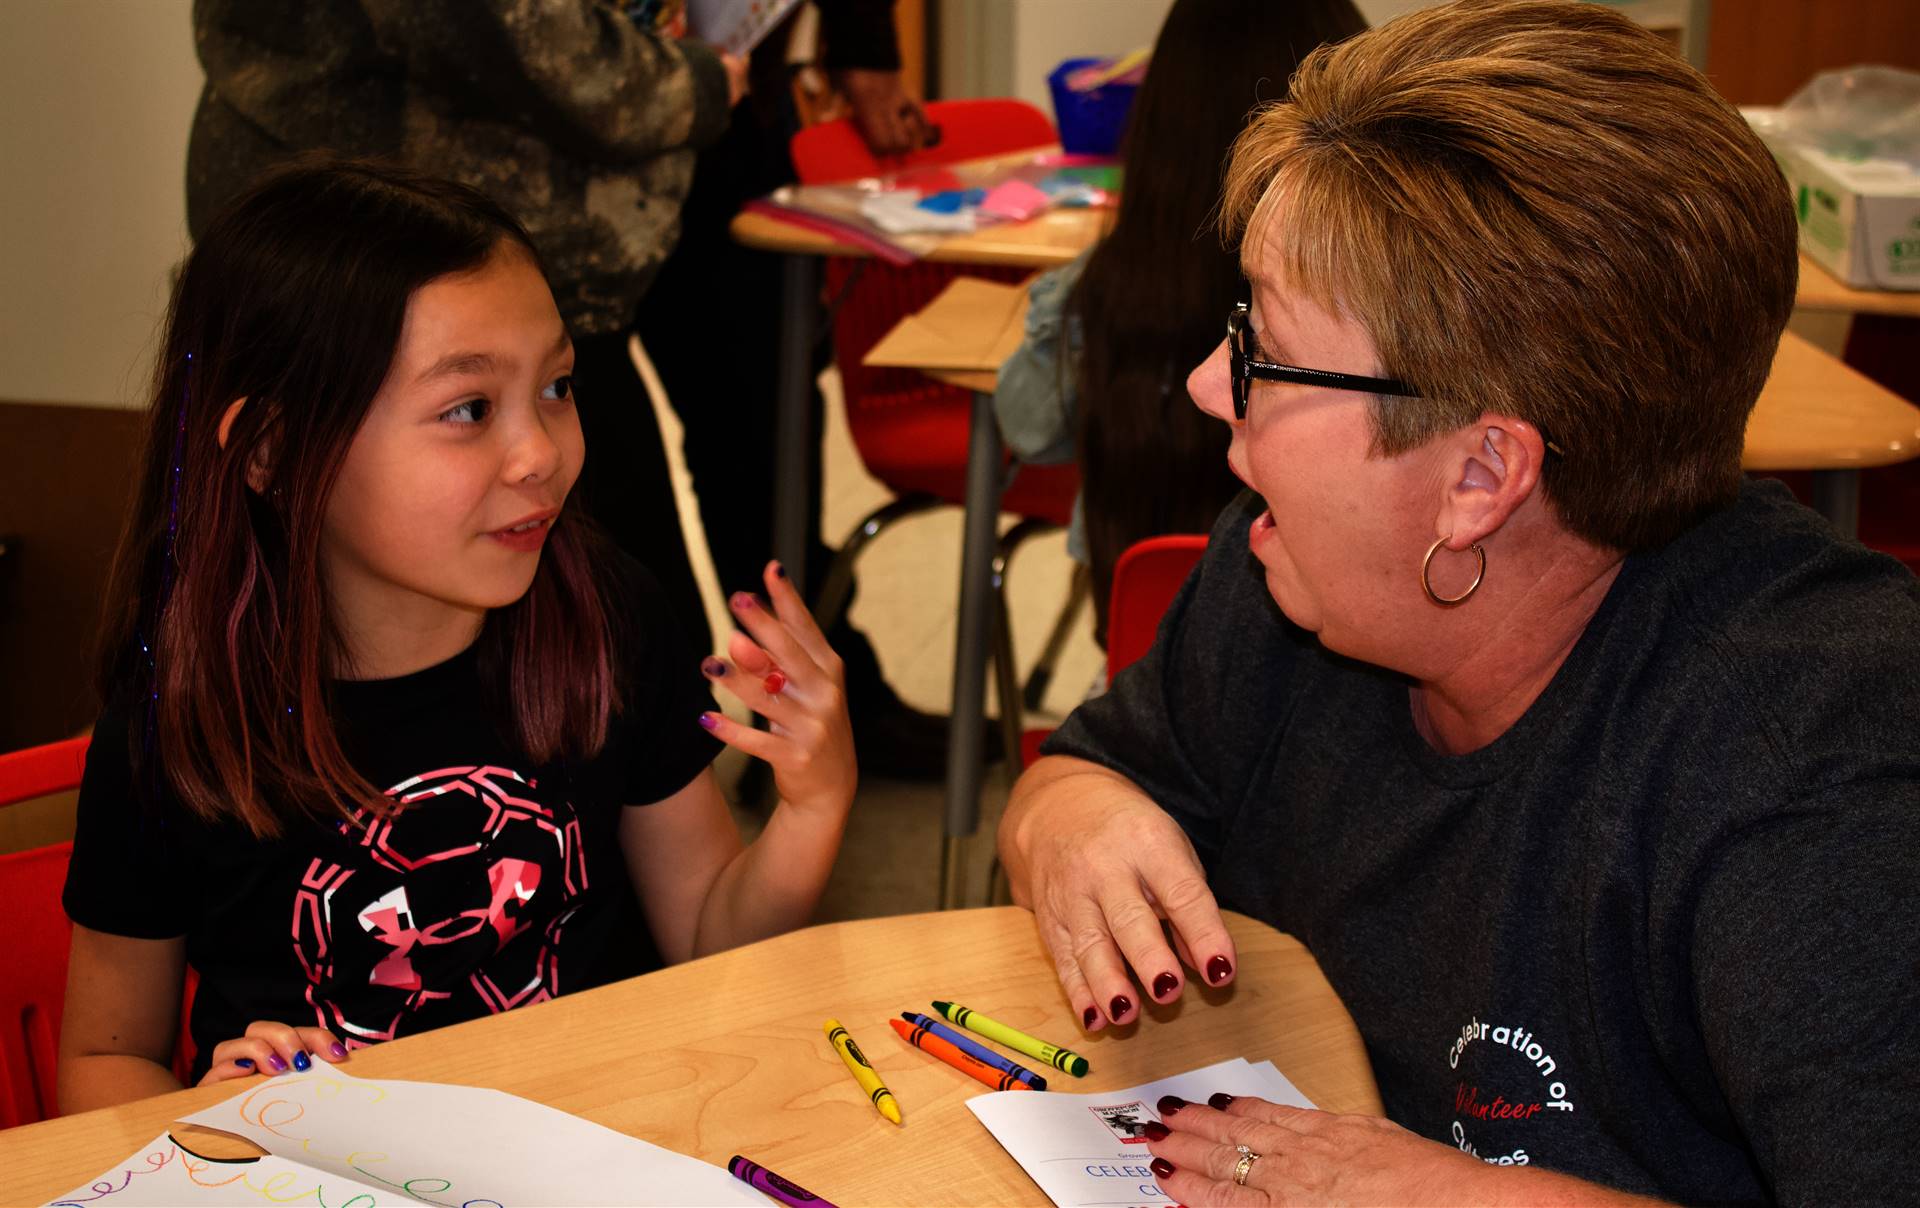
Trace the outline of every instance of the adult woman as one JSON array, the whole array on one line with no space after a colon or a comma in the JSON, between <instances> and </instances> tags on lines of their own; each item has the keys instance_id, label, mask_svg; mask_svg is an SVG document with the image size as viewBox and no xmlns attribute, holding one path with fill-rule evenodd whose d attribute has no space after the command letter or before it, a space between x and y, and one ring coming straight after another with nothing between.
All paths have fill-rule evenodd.
<instances>
[{"instance_id":1,"label":"adult woman","mask_svg":"<svg viewBox=\"0 0 1920 1208\"><path fill-rule=\"evenodd\" d=\"M1095 248L1032 283L1023 343L1001 368L994 408L1009 445L1025 462L1081 461L1083 486L1068 546L1091 569L1098 641L1103 645L1114 563L1128 546L1150 535L1205 530L1238 489L1222 464L1227 433L1188 406L1180 386L1186 372L1218 339L1218 313L1245 292L1236 256L1208 236L1225 156L1256 104L1283 94L1285 78L1311 48L1361 32L1367 25L1350 0L1175 0L1156 40L1150 68L1132 109L1125 145L1126 191L1113 229Z\"/></svg>"},{"instance_id":2,"label":"adult woman","mask_svg":"<svg viewBox=\"0 0 1920 1208\"><path fill-rule=\"evenodd\" d=\"M1377 1202L1607 1199L1614 1189L1692 1201L1878 1198L1907 1175L1899 1143L1920 1128L1907 1080L1919 1045L1920 914L1910 889L1920 870L1920 588L1893 563L1839 540L1774 486L1742 485L1741 436L1793 298L1795 233L1788 196L1765 149L1700 75L1617 13L1558 0L1509 0L1424 11L1314 55L1236 145L1222 207L1254 285L1252 307L1188 383L1200 408L1230 424L1229 463L1254 491L1228 510L1148 658L1070 719L1018 789L1000 831L1001 852L1089 1028L1136 1019L1128 966L1162 1003L1180 994L1182 962L1220 984L1233 975L1217 900L1291 931L1309 945L1362 1030L1392 1125L1236 1102L1225 1109L1174 1104L1152 1143L1165 1191L1187 1203L1327 1198Z\"/></svg>"}]
</instances>

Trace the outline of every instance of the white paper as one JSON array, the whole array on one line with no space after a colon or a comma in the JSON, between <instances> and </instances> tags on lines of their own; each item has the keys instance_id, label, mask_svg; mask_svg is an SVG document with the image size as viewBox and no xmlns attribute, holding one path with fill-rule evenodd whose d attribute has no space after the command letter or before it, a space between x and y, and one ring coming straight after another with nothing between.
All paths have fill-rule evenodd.
<instances>
[{"instance_id":1,"label":"white paper","mask_svg":"<svg viewBox=\"0 0 1920 1208\"><path fill-rule=\"evenodd\" d=\"M252 1163L214 1163L206 1174L166 1136L61 1203L144 1204L304 1204L369 1208L378 1203L504 1208L514 1205L766 1205L771 1201L720 1168L502 1091L434 1083L361 1079L322 1063L308 1071L252 1080L245 1091L183 1121L239 1135L272 1155ZM205 1181L246 1165L245 1177L210 1188ZM282 1180L270 1196L256 1188L274 1177Z\"/></svg>"},{"instance_id":2,"label":"white paper","mask_svg":"<svg viewBox=\"0 0 1920 1208\"><path fill-rule=\"evenodd\" d=\"M967 1100L967 1106L1058 1208L1114 1208L1175 1203L1158 1186L1150 1167L1143 1129L1147 1121L1160 1119L1155 1104L1166 1094L1203 1104L1215 1092L1258 1097L1277 1103L1310 1108L1315 1106L1269 1062L1254 1064L1238 1058L1138 1086L1096 1094L994 1092Z\"/></svg>"},{"instance_id":3,"label":"white paper","mask_svg":"<svg viewBox=\"0 0 1920 1208\"><path fill-rule=\"evenodd\" d=\"M328 1208L373 1208L380 1205L402 1205L413 1208L418 1202L397 1191L322 1173L276 1156L231 1161L202 1158L181 1147L164 1132L125 1161L93 1181L51 1202L52 1206L101 1205L105 1208L166 1208L183 1205L243 1205L258 1208L271 1204L324 1205Z\"/></svg>"},{"instance_id":4,"label":"white paper","mask_svg":"<svg viewBox=\"0 0 1920 1208\"><path fill-rule=\"evenodd\" d=\"M686 10L689 32L694 36L723 50L739 55L746 55L796 7L801 0L688 0Z\"/></svg>"}]
</instances>

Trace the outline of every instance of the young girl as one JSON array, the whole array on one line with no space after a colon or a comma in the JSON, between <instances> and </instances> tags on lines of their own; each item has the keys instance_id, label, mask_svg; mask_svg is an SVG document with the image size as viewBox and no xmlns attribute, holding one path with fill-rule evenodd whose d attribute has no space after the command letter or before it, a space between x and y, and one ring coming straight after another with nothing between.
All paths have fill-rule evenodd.
<instances>
[{"instance_id":1,"label":"young girl","mask_svg":"<svg viewBox=\"0 0 1920 1208\"><path fill-rule=\"evenodd\" d=\"M647 573L604 548L566 502L585 453L570 387L571 346L525 231L476 190L369 163L306 159L260 182L207 229L178 280L156 375L149 449L122 553L101 672L105 710L89 754L65 904L75 924L60 1057L60 1106L75 1111L177 1088L167 1068L187 964L200 975L191 1024L201 1083L346 1059L348 1049L522 1005L777 933L805 922L826 882L854 792L855 768L838 661L777 564L765 573L767 601L735 594L731 662L690 652ZM724 741L770 762L782 799L759 839L744 848L708 765ZM703 673L772 723L758 732L714 712Z\"/></svg>"},{"instance_id":2,"label":"young girl","mask_svg":"<svg viewBox=\"0 0 1920 1208\"><path fill-rule=\"evenodd\" d=\"M1255 106L1284 98L1291 70L1316 46L1360 33L1367 25L1350 0L1175 0L1156 39L1146 77L1134 102L1124 145L1124 193L1113 229L1093 250L1032 283L1024 343L1001 369L994 405L1007 445L1025 462L1080 461L1082 485L1068 547L1093 573L1097 640L1104 646L1113 568L1123 550L1138 540L1167 532L1208 532L1220 511L1243 487L1226 469L1227 431L1188 400L1185 377L1221 340L1225 312L1246 294L1237 255L1222 245L1212 226L1228 151Z\"/></svg>"}]
</instances>

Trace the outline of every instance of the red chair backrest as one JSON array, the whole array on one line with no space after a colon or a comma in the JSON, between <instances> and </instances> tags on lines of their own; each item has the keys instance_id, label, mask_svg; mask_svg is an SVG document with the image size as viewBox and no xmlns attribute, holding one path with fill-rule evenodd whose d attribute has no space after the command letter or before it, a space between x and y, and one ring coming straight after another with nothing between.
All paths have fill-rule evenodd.
<instances>
[{"instance_id":1,"label":"red chair backrest","mask_svg":"<svg viewBox=\"0 0 1920 1208\"><path fill-rule=\"evenodd\" d=\"M65 994L71 927L60 901L73 844L64 842L0 856L0 968L6 972L0 979L0 1129L58 1115L56 1100L58 1039ZM81 737L0 755L0 808L79 788L90 738ZM183 1080L192 1063L187 1024L196 978L188 970L174 1070Z\"/></svg>"},{"instance_id":2,"label":"red chair backrest","mask_svg":"<svg viewBox=\"0 0 1920 1208\"><path fill-rule=\"evenodd\" d=\"M1125 549L1115 565L1108 617L1108 682L1124 668L1139 659L1151 648L1167 608L1204 552L1208 538L1201 534L1177 534L1147 538Z\"/></svg>"},{"instance_id":3,"label":"red chair backrest","mask_svg":"<svg viewBox=\"0 0 1920 1208\"><path fill-rule=\"evenodd\" d=\"M826 183L897 172L919 166L947 164L1057 143L1058 135L1048 116L1030 103L1013 99L988 98L928 102L924 107L928 120L942 131L939 144L901 156L878 159L870 153L850 119L822 123L802 129L790 142L790 151L799 181L808 184Z\"/></svg>"},{"instance_id":4,"label":"red chair backrest","mask_svg":"<svg viewBox=\"0 0 1920 1208\"><path fill-rule=\"evenodd\" d=\"M1121 670L1139 659L1151 648L1164 613L1206 548L1207 536L1199 534L1173 534L1144 539L1125 549L1115 566L1108 618L1107 676L1109 684ZM1022 735L1021 766L1029 768L1039 757L1039 746L1053 731L1049 729L1026 729Z\"/></svg>"}]
</instances>

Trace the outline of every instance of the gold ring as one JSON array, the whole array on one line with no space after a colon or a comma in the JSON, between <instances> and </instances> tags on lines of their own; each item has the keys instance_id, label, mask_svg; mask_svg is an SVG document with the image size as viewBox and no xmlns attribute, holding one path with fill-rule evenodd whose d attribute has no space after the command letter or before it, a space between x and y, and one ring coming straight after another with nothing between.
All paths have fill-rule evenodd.
<instances>
[{"instance_id":1,"label":"gold ring","mask_svg":"<svg viewBox=\"0 0 1920 1208\"><path fill-rule=\"evenodd\" d=\"M1251 1150L1248 1146L1242 1144L1235 1147L1240 1156L1233 1170L1232 1179L1236 1185L1245 1186L1253 1164L1263 1156Z\"/></svg>"}]
</instances>

